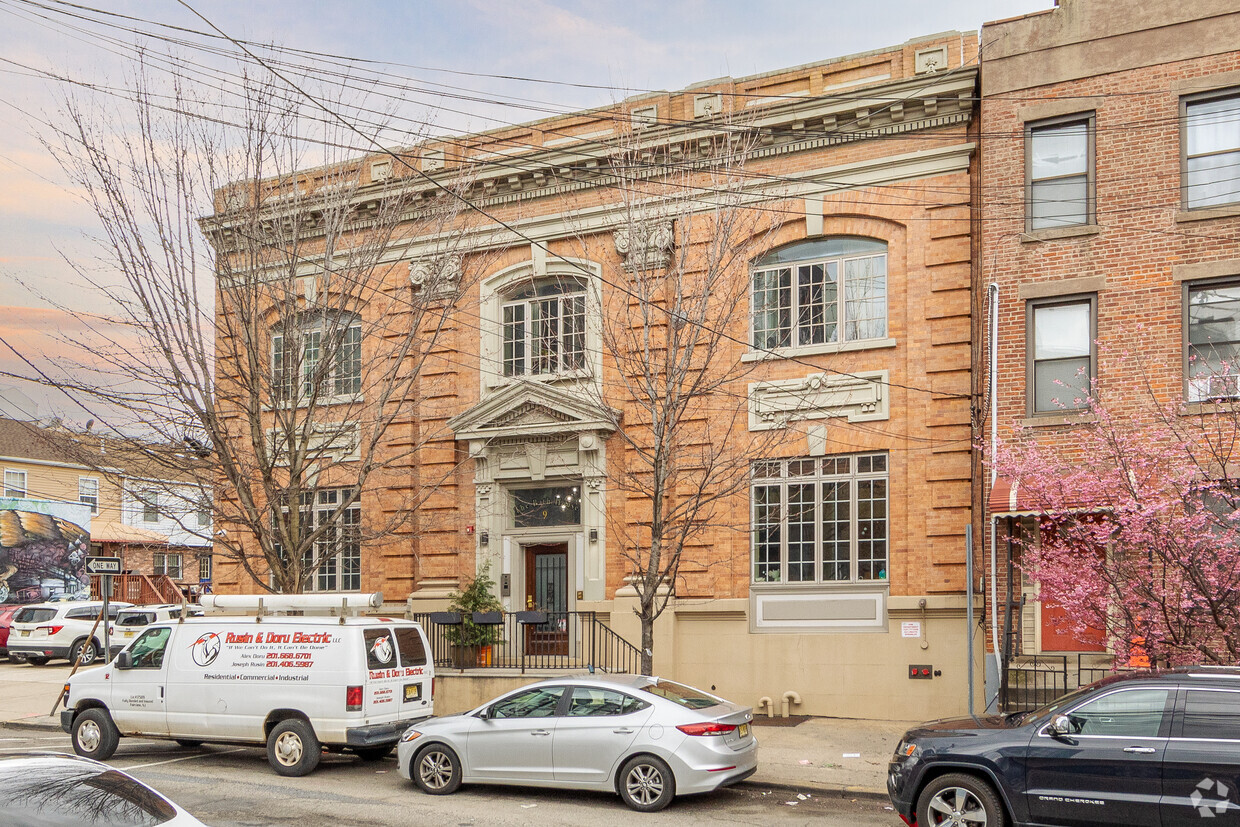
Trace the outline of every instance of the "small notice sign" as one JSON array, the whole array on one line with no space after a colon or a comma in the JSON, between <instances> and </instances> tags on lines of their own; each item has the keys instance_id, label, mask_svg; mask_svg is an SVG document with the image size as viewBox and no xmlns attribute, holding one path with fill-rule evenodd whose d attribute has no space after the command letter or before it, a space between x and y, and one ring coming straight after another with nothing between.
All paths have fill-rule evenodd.
<instances>
[{"instance_id":1,"label":"small notice sign","mask_svg":"<svg viewBox=\"0 0 1240 827\"><path fill-rule=\"evenodd\" d=\"M917 621L906 621L901 623L901 634L903 638L917 638L921 637L921 622Z\"/></svg>"}]
</instances>

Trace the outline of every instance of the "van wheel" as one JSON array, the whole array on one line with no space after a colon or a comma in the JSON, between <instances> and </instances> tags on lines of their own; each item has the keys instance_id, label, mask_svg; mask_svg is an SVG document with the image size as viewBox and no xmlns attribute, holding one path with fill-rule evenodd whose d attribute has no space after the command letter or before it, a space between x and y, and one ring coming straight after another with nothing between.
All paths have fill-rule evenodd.
<instances>
[{"instance_id":1,"label":"van wheel","mask_svg":"<svg viewBox=\"0 0 1240 827\"><path fill-rule=\"evenodd\" d=\"M119 733L108 712L99 708L91 708L78 715L74 721L72 732L72 746L77 755L101 761L108 760L115 752L119 742Z\"/></svg>"},{"instance_id":2,"label":"van wheel","mask_svg":"<svg viewBox=\"0 0 1240 827\"><path fill-rule=\"evenodd\" d=\"M310 725L306 721L299 719L287 719L276 726L268 737L267 750L269 762L278 775L296 777L307 775L315 769L320 761L322 748Z\"/></svg>"},{"instance_id":3,"label":"van wheel","mask_svg":"<svg viewBox=\"0 0 1240 827\"><path fill-rule=\"evenodd\" d=\"M445 795L453 793L460 787L462 776L460 761L454 750L444 744L431 744L419 751L413 760L410 774L417 785L424 793L435 795Z\"/></svg>"},{"instance_id":4,"label":"van wheel","mask_svg":"<svg viewBox=\"0 0 1240 827\"><path fill-rule=\"evenodd\" d=\"M627 806L640 812L655 812L663 809L670 804L675 794L675 779L670 767L659 758L649 755L639 755L628 760L621 769L618 788L620 796Z\"/></svg>"},{"instance_id":5,"label":"van wheel","mask_svg":"<svg viewBox=\"0 0 1240 827\"><path fill-rule=\"evenodd\" d=\"M369 762L379 761L387 757L391 753L395 746L393 743L385 746L362 748L354 748L353 751L362 761Z\"/></svg>"},{"instance_id":6,"label":"van wheel","mask_svg":"<svg viewBox=\"0 0 1240 827\"><path fill-rule=\"evenodd\" d=\"M991 785L974 776L963 774L948 774L933 780L922 792L918 799L916 812L918 824L930 827L941 825L967 824L971 827L1003 827L1005 820L1003 807Z\"/></svg>"},{"instance_id":7,"label":"van wheel","mask_svg":"<svg viewBox=\"0 0 1240 827\"><path fill-rule=\"evenodd\" d=\"M182 747L187 748L194 748L202 745L204 741L193 739L175 739L175 742Z\"/></svg>"},{"instance_id":8,"label":"van wheel","mask_svg":"<svg viewBox=\"0 0 1240 827\"><path fill-rule=\"evenodd\" d=\"M88 666L94 663L98 657L99 649L93 640L83 639L74 643L70 650L69 657L69 662L77 664L81 666Z\"/></svg>"}]
</instances>

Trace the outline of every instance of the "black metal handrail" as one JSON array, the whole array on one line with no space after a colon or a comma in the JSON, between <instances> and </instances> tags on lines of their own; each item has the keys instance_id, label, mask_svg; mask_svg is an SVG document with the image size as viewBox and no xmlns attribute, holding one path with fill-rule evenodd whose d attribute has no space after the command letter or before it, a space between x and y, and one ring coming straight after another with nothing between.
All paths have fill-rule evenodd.
<instances>
[{"instance_id":1,"label":"black metal handrail","mask_svg":"<svg viewBox=\"0 0 1240 827\"><path fill-rule=\"evenodd\" d=\"M528 612L506 613L497 617L476 614L472 617L473 627L462 625L460 616L450 613L415 613L412 618L421 624L429 637L436 667L461 669L578 670L636 674L640 667L640 651L604 623L595 612Z\"/></svg>"}]
</instances>

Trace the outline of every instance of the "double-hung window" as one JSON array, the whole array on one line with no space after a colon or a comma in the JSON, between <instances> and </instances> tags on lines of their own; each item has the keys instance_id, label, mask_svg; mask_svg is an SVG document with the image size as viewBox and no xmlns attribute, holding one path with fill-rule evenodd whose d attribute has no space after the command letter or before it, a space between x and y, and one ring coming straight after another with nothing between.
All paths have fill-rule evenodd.
<instances>
[{"instance_id":1,"label":"double-hung window","mask_svg":"<svg viewBox=\"0 0 1240 827\"><path fill-rule=\"evenodd\" d=\"M8 498L25 498L28 492L27 485L27 472L19 470L10 470L6 469L4 472L4 496Z\"/></svg>"},{"instance_id":2,"label":"double-hung window","mask_svg":"<svg viewBox=\"0 0 1240 827\"><path fill-rule=\"evenodd\" d=\"M1240 281L1185 285L1185 372L1187 401L1194 402L1240 397Z\"/></svg>"},{"instance_id":3,"label":"double-hung window","mask_svg":"<svg viewBox=\"0 0 1240 827\"><path fill-rule=\"evenodd\" d=\"M99 482L98 478L86 477L79 477L79 502L89 505L92 514L98 514L99 508Z\"/></svg>"},{"instance_id":4,"label":"double-hung window","mask_svg":"<svg viewBox=\"0 0 1240 827\"><path fill-rule=\"evenodd\" d=\"M762 350L795 347L806 347L885 338L887 334L887 248L884 242L857 238L832 238L797 243L770 253L755 262L752 272L752 342L754 348Z\"/></svg>"},{"instance_id":5,"label":"double-hung window","mask_svg":"<svg viewBox=\"0 0 1240 827\"><path fill-rule=\"evenodd\" d=\"M1090 296L1030 302L1027 307L1027 369L1028 411L1031 415L1057 413L1088 408L1096 367L1096 297Z\"/></svg>"},{"instance_id":6,"label":"double-hung window","mask_svg":"<svg viewBox=\"0 0 1240 827\"><path fill-rule=\"evenodd\" d=\"M1240 92L1231 91L1181 100L1184 203L1185 209L1206 208L1240 203Z\"/></svg>"},{"instance_id":7,"label":"double-hung window","mask_svg":"<svg viewBox=\"0 0 1240 827\"><path fill-rule=\"evenodd\" d=\"M315 492L307 492L302 495L303 515L312 519L308 531L322 530L320 536L303 555L303 566L308 573L307 588L312 591L355 591L361 588L361 528L360 505L356 502L337 515L336 510L351 492L347 489L321 489Z\"/></svg>"},{"instance_id":8,"label":"double-hung window","mask_svg":"<svg viewBox=\"0 0 1240 827\"><path fill-rule=\"evenodd\" d=\"M752 466L752 530L753 582L758 583L819 584L887 580L888 556L888 456L884 453L843 455L807 459L758 461Z\"/></svg>"},{"instance_id":9,"label":"double-hung window","mask_svg":"<svg viewBox=\"0 0 1240 827\"><path fill-rule=\"evenodd\" d=\"M312 398L343 397L353 396L361 392L361 349L362 335L360 321L355 317L317 317L288 324L272 335L272 385L275 398L286 401L305 401Z\"/></svg>"},{"instance_id":10,"label":"double-hung window","mask_svg":"<svg viewBox=\"0 0 1240 827\"><path fill-rule=\"evenodd\" d=\"M181 553L155 553L153 556L153 562L154 574L159 575L166 575L173 579L179 580L182 576L182 565L183 559Z\"/></svg>"},{"instance_id":11,"label":"double-hung window","mask_svg":"<svg viewBox=\"0 0 1240 827\"><path fill-rule=\"evenodd\" d=\"M1066 118L1026 126L1027 214L1027 229L1033 231L1093 223L1094 212L1094 132L1092 116Z\"/></svg>"},{"instance_id":12,"label":"double-hung window","mask_svg":"<svg viewBox=\"0 0 1240 827\"><path fill-rule=\"evenodd\" d=\"M573 279L563 278L529 284L507 295L502 306L502 356L504 376L551 376L569 374L584 370L586 363L586 291L584 285Z\"/></svg>"}]
</instances>

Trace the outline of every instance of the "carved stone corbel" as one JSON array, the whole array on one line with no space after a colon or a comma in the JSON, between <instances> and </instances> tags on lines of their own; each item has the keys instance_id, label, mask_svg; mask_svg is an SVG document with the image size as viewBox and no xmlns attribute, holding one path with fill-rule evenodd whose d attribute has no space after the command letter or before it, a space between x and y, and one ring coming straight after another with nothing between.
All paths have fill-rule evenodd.
<instances>
[{"instance_id":1,"label":"carved stone corbel","mask_svg":"<svg viewBox=\"0 0 1240 827\"><path fill-rule=\"evenodd\" d=\"M624 259L623 268L628 271L666 268L670 262L674 240L673 225L671 221L659 221L655 222L641 222L620 227L614 231L613 236L616 250Z\"/></svg>"}]
</instances>

